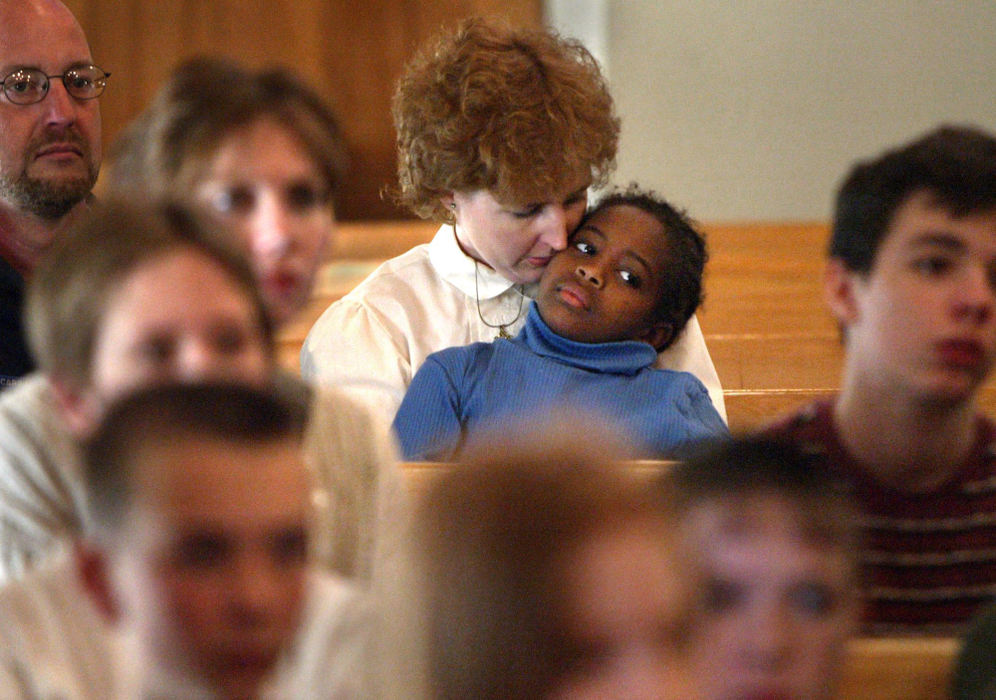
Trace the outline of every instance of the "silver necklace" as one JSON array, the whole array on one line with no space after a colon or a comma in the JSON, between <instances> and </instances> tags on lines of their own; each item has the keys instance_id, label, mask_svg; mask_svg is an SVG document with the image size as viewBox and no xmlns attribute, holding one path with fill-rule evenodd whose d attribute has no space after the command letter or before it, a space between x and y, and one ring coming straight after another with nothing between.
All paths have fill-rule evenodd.
<instances>
[{"instance_id":1,"label":"silver necklace","mask_svg":"<svg viewBox=\"0 0 996 700\"><path fill-rule=\"evenodd\" d=\"M512 337L507 327L517 322L522 313L524 296L522 289L517 285L514 287L519 295L519 305L515 317L507 322L495 324L489 323L484 317L481 310L479 294L479 262L475 259L475 298L478 314L481 321L484 325L492 329L498 329L498 338L510 339Z\"/></svg>"}]
</instances>

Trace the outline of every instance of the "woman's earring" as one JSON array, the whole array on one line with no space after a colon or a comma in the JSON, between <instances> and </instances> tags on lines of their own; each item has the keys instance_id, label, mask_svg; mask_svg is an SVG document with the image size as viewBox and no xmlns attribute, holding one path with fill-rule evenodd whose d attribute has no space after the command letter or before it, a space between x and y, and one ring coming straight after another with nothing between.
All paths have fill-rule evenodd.
<instances>
[{"instance_id":1,"label":"woman's earring","mask_svg":"<svg viewBox=\"0 0 996 700\"><path fill-rule=\"evenodd\" d=\"M456 204L455 202L451 202L449 205L449 208L453 210L457 209L456 208Z\"/></svg>"}]
</instances>

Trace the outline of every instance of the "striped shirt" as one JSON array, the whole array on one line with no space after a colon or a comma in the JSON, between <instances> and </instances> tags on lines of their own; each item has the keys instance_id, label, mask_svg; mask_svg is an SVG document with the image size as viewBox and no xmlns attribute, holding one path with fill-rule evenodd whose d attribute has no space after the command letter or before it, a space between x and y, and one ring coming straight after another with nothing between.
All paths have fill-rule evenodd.
<instances>
[{"instance_id":1,"label":"striped shirt","mask_svg":"<svg viewBox=\"0 0 996 700\"><path fill-rule=\"evenodd\" d=\"M980 606L996 597L996 424L981 415L977 418L976 441L968 457L948 481L927 492L907 493L881 483L870 470L847 453L834 426L831 400L812 403L800 411L765 430L768 436L785 438L825 460L827 467L842 480L860 508L863 549L860 558L866 591L865 632L869 634L896 635L910 634L959 635Z\"/></svg>"}]
</instances>

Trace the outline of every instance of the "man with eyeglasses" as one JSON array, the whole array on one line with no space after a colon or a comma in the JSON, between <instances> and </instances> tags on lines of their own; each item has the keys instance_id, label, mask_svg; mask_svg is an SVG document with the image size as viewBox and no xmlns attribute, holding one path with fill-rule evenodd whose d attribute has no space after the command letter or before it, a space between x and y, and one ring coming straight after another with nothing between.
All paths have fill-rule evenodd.
<instances>
[{"instance_id":1,"label":"man with eyeglasses","mask_svg":"<svg viewBox=\"0 0 996 700\"><path fill-rule=\"evenodd\" d=\"M24 281L58 233L85 204L96 180L101 159L101 121L97 97L102 93L108 75L95 66L83 30L68 8L58 0L0 0L0 211L0 390L33 369L21 326Z\"/></svg>"}]
</instances>

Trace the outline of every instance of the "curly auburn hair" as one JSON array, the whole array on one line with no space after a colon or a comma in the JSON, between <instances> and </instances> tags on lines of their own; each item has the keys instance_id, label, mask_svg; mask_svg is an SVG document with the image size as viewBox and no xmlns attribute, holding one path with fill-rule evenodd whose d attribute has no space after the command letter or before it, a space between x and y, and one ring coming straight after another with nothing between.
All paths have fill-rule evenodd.
<instances>
[{"instance_id":1,"label":"curly auburn hair","mask_svg":"<svg viewBox=\"0 0 996 700\"><path fill-rule=\"evenodd\" d=\"M498 201L513 203L546 202L561 196L563 187L579 182L603 185L614 167L620 125L607 84L595 59L581 43L544 30L516 29L492 19L472 18L461 23L454 33L442 35L416 55L404 69L393 98L392 111L397 134L399 182L394 197L421 217L445 220L449 217L438 197L451 191L489 190Z\"/></svg>"}]
</instances>

